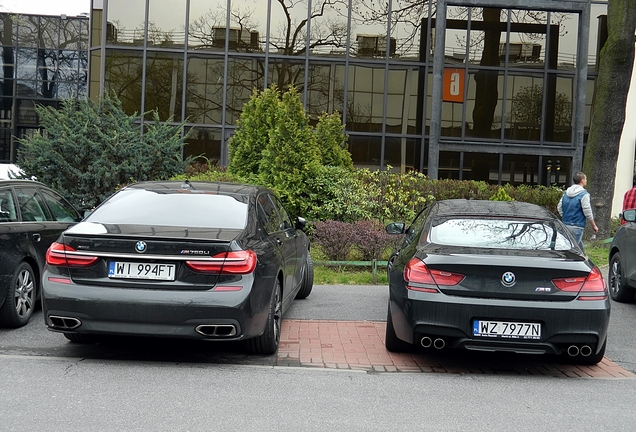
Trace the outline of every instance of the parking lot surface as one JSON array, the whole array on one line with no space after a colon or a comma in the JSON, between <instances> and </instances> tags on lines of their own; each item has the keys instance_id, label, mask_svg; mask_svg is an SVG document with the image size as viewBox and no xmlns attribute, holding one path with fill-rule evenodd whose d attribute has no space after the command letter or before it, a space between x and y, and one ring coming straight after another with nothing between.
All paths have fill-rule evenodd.
<instances>
[{"instance_id":1,"label":"parking lot surface","mask_svg":"<svg viewBox=\"0 0 636 432\"><path fill-rule=\"evenodd\" d=\"M576 378L636 378L635 374L621 367L606 357L602 362L594 366L580 366L566 363L563 358L555 356L539 356L444 350L410 353L390 353L384 347L385 322L318 320L284 320L281 341L277 356L277 364L284 366L299 366L341 369L359 369L371 372L414 372L474 374L539 375Z\"/></svg>"}]
</instances>

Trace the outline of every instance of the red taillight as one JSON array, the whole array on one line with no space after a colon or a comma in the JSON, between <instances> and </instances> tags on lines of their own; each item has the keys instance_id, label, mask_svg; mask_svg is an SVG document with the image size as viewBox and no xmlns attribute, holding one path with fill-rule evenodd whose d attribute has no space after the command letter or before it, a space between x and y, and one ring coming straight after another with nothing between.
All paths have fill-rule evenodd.
<instances>
[{"instance_id":1,"label":"red taillight","mask_svg":"<svg viewBox=\"0 0 636 432\"><path fill-rule=\"evenodd\" d=\"M594 268L587 276L553 279L554 285L560 290L565 292L582 293L606 293L606 287L604 279L598 268ZM594 299L600 299L603 297L594 297Z\"/></svg>"},{"instance_id":2,"label":"red taillight","mask_svg":"<svg viewBox=\"0 0 636 432\"><path fill-rule=\"evenodd\" d=\"M213 256L207 260L198 260L186 261L186 265L193 270L201 272L224 274L248 274L253 272L256 266L257 260L256 252L249 250L239 251L224 252Z\"/></svg>"},{"instance_id":3,"label":"red taillight","mask_svg":"<svg viewBox=\"0 0 636 432\"><path fill-rule=\"evenodd\" d=\"M438 292L438 286L453 286L458 284L464 279L464 275L450 272L433 269L429 269L419 258L412 258L407 264L404 271L404 278L407 284L408 289L427 292ZM431 285L426 287L415 286L411 284Z\"/></svg>"},{"instance_id":4,"label":"red taillight","mask_svg":"<svg viewBox=\"0 0 636 432\"><path fill-rule=\"evenodd\" d=\"M212 290L219 292L233 292L242 290L243 287L241 286L217 286Z\"/></svg>"},{"instance_id":5,"label":"red taillight","mask_svg":"<svg viewBox=\"0 0 636 432\"><path fill-rule=\"evenodd\" d=\"M49 277L48 280L53 283L70 284L72 283L70 279L68 278L53 277Z\"/></svg>"},{"instance_id":6,"label":"red taillight","mask_svg":"<svg viewBox=\"0 0 636 432\"><path fill-rule=\"evenodd\" d=\"M48 248L46 255L46 264L53 266L62 266L85 267L92 265L98 260L98 257L88 255L76 254L77 252L75 249L68 245L55 242Z\"/></svg>"},{"instance_id":7,"label":"red taillight","mask_svg":"<svg viewBox=\"0 0 636 432\"><path fill-rule=\"evenodd\" d=\"M553 284L561 291L578 293L582 286L585 281L586 277L572 277L570 278L561 278L552 280Z\"/></svg>"}]
</instances>

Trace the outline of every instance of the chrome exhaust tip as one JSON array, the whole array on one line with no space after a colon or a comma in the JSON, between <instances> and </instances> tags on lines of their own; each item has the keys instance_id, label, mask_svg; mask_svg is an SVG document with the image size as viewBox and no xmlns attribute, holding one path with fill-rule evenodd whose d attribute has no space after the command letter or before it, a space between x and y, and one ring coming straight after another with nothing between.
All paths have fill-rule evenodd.
<instances>
[{"instance_id":1,"label":"chrome exhaust tip","mask_svg":"<svg viewBox=\"0 0 636 432\"><path fill-rule=\"evenodd\" d=\"M444 348L446 344L443 338L438 338L434 340L433 344L434 348L438 349L442 349Z\"/></svg>"},{"instance_id":2,"label":"chrome exhaust tip","mask_svg":"<svg viewBox=\"0 0 636 432\"><path fill-rule=\"evenodd\" d=\"M425 337L422 337L420 343L422 347L427 348L431 347L431 346L433 342L431 338L427 336L423 336Z\"/></svg>"},{"instance_id":3,"label":"chrome exhaust tip","mask_svg":"<svg viewBox=\"0 0 636 432\"><path fill-rule=\"evenodd\" d=\"M578 347L575 345L570 345L567 350L567 354L572 357L579 355L580 351Z\"/></svg>"},{"instance_id":4,"label":"chrome exhaust tip","mask_svg":"<svg viewBox=\"0 0 636 432\"><path fill-rule=\"evenodd\" d=\"M586 345L585 345L580 348L580 353L583 357L587 357L591 355L592 353L592 349L590 346Z\"/></svg>"},{"instance_id":5,"label":"chrome exhaust tip","mask_svg":"<svg viewBox=\"0 0 636 432\"><path fill-rule=\"evenodd\" d=\"M80 320L76 318L71 317L55 316L48 316L48 325L53 328L58 329L62 329L69 330L74 329L78 327L82 324Z\"/></svg>"},{"instance_id":6,"label":"chrome exhaust tip","mask_svg":"<svg viewBox=\"0 0 636 432\"><path fill-rule=\"evenodd\" d=\"M203 324L205 325L200 325L195 328L195 331L200 334L207 337L231 337L236 335L237 331L235 326L231 324Z\"/></svg>"}]
</instances>

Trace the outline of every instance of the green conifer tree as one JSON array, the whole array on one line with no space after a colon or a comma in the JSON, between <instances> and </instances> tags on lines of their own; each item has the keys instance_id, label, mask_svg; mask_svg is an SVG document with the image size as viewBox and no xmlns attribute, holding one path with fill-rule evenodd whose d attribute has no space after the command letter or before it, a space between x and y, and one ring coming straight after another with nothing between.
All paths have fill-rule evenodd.
<instances>
[{"instance_id":1,"label":"green conifer tree","mask_svg":"<svg viewBox=\"0 0 636 432\"><path fill-rule=\"evenodd\" d=\"M171 125L160 122L155 112L153 122L144 126L144 134L141 133L140 116L129 116L123 110L120 102L117 98L105 97L97 103L89 99L63 101L59 110L51 107L36 106L36 111L45 130L20 140L17 162L28 176L35 176L40 181L53 187L79 209L91 208L99 204L123 185L137 181L170 179L173 175L183 172L189 161L182 158L182 146L185 138L181 133L183 125Z\"/></svg>"}]
</instances>

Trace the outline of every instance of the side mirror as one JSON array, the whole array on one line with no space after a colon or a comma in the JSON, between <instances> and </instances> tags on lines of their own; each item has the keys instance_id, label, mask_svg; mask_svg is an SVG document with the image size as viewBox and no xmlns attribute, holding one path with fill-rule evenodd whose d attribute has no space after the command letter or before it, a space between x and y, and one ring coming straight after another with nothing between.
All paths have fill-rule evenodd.
<instances>
[{"instance_id":1,"label":"side mirror","mask_svg":"<svg viewBox=\"0 0 636 432\"><path fill-rule=\"evenodd\" d=\"M307 223L306 219L302 218L303 217L298 217L296 221L295 227L296 229L305 230Z\"/></svg>"},{"instance_id":2,"label":"side mirror","mask_svg":"<svg viewBox=\"0 0 636 432\"><path fill-rule=\"evenodd\" d=\"M620 216L621 216L621 218L627 222L636 222L636 209L630 209L622 212Z\"/></svg>"},{"instance_id":3,"label":"side mirror","mask_svg":"<svg viewBox=\"0 0 636 432\"><path fill-rule=\"evenodd\" d=\"M399 222L389 223L385 228L387 233L392 234L404 234L405 230L405 223Z\"/></svg>"}]
</instances>

